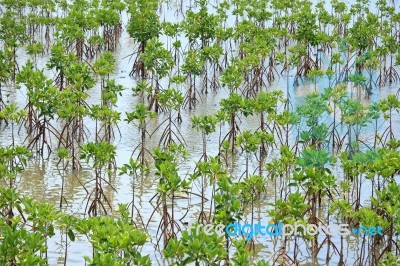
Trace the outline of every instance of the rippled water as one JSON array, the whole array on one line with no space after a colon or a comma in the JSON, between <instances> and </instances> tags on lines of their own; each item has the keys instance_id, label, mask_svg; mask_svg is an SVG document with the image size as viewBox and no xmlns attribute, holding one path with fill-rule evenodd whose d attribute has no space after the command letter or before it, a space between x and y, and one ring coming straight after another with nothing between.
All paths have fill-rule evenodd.
<instances>
[{"instance_id":1,"label":"rippled water","mask_svg":"<svg viewBox=\"0 0 400 266\"><path fill-rule=\"evenodd\" d=\"M59 172L56 158L52 156L45 160L37 158L30 162L25 172L18 178L17 187L24 194L39 200L54 203L55 206L59 206L62 183L62 176L65 180L64 195L66 200L62 207L63 211L84 217L88 196L81 184L89 181L92 177L92 172L84 163L82 171L66 174ZM124 121L125 113L131 111L140 98L132 94L131 88L135 86L136 81L128 75L133 64L126 56L133 52L134 43L124 31L120 41L120 46L114 54L118 62L116 71L111 77L119 84L124 85L125 89L118 101L116 110L122 113L122 121L118 124L122 137L117 136L113 143L117 148L117 165L121 166L128 161L132 154L134 148L140 141L137 129ZM193 112L186 110L182 111L183 121L179 128L186 141L189 158L180 165L180 174L185 175L194 169L195 164L200 158L202 154L201 134L191 127L190 117L194 114L198 115L215 113L219 108L219 101L228 96L228 91L222 88L216 93L210 92L206 95L201 95L201 101ZM149 223L148 232L152 237L151 242L144 246L142 253L151 255L154 265L168 265L168 262L164 262L160 253L155 250L157 228L162 216L157 212L149 219L154 210L151 200L156 193L158 179L151 173L136 181L135 200L141 216L145 223ZM132 196L132 180L128 175L117 176L110 178L111 183L117 192L106 186L105 191L106 196L111 199L114 207L119 203L130 203ZM71 243L68 248L68 265L84 265L83 255L91 255L92 249L84 236L78 236L75 242ZM184 217L181 222L187 222L194 219L199 210L200 199L195 197L190 200L181 199L177 201L175 217ZM50 265L63 264L64 246L63 238L58 231L49 241L49 261ZM289 78L291 101L293 108L304 102L304 96L315 90L313 84L303 84L297 88L293 87L293 76ZM257 240L256 249L256 257L263 258L269 258L280 248L279 244L267 238ZM268 207L265 203L274 201L275 192L272 183L267 188L256 214L255 220L269 221L266 213ZM26 93L25 89L17 90L10 83L8 87L9 101L16 101L22 108L26 102ZM245 161L243 156L237 154L228 170L235 176L239 176L243 173ZM370 100L371 102L384 98L389 94L397 92L399 86L390 86L375 90ZM219 136L217 131L208 138L207 147L210 156L218 155ZM355 238L348 241L346 258L350 264L360 245ZM257 117L249 117L242 120L241 128L252 129L257 128L259 122ZM90 91L89 104L98 104L100 97L100 86L98 85ZM0 143L4 146L11 142L10 128L4 128L0 133ZM149 151L158 145L162 130L158 130L147 142ZM286 90L286 79L282 77L270 86L269 90L278 89ZM160 114L148 127L148 131L153 132L166 116ZM371 129L364 129L361 138L368 142L374 137ZM366 181L363 187L366 191L362 195L364 201L370 197L370 184ZM18 53L21 66L29 58L22 49ZM22 143L27 136L23 129L17 137L17 142ZM93 133L94 122L89 119L85 119L85 124ZM302 255L305 259L311 257L305 246L301 246ZM46 56L38 59L38 66L45 69ZM328 80L322 80L317 86L321 90L328 85ZM325 261L325 252L321 251L320 256L321 261ZM336 265L338 258L334 257L330 265ZM45 70L49 77L53 77L55 73ZM398 127L400 120L397 115L394 120ZM93 184L89 183L85 187L90 191ZM341 240L333 237L333 242L338 244ZM222 135L227 133L228 128L224 126ZM253 159L252 163L255 170L257 162ZM199 184L194 184L194 190L199 189ZM94 140L93 134L88 141ZM210 190L206 193L210 197ZM123 20L126 24L126 15Z\"/></svg>"}]
</instances>

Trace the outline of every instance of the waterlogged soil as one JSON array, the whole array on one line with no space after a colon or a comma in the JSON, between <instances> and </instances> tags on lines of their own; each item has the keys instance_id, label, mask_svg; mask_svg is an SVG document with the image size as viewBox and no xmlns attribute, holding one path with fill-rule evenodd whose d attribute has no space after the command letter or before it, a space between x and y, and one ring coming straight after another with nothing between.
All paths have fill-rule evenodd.
<instances>
[{"instance_id":1,"label":"waterlogged soil","mask_svg":"<svg viewBox=\"0 0 400 266\"><path fill-rule=\"evenodd\" d=\"M46 159L34 158L17 181L17 189L27 196L53 204L59 208L63 177L65 181L64 192L65 199L61 207L64 212L84 217L88 200L87 190L91 191L93 184L89 182L93 177L91 169L83 162L81 171L64 174L59 171L58 161L53 155ZM114 55L117 60L117 68L114 74L110 77L125 88L118 100L116 110L122 113L114 143L117 148L117 167L127 163L140 139L137 128L124 121L126 112L132 111L136 103L141 101L140 97L132 94L131 88L135 86L136 80L128 75L133 63L127 56L133 52L134 43L124 30L121 37L119 46ZM163 260L161 253L154 247L157 243L157 230L161 219L160 210L154 212L156 203L154 197L158 181L153 170L147 175L135 181L135 201L140 214L136 213L136 221L143 221L152 240L143 247L141 254L150 254L153 265L168 265L168 262ZM229 90L222 88L215 92L201 95L194 111L181 110L182 122L178 127L184 137L189 156L180 166L180 173L184 176L191 172L202 155L201 134L191 127L190 116L194 115L214 114L219 108L220 99L228 97ZM132 199L132 179L126 175L110 176L109 182L114 187L104 186L105 194L112 202L114 209L121 203L129 203ZM289 83L283 76L269 87L268 90L289 90L293 109L304 101L305 96L316 89L308 80L296 87L292 86L294 77L290 72ZM200 208L200 198L193 197L189 199L183 197L176 201L175 214L182 228L191 221L195 220ZM91 256L92 249L85 236L77 236L76 240L68 245L67 265L84 265L84 256ZM266 214L268 203L274 202L281 192L275 189L275 183L270 181L260 203L256 207L255 221L260 220L266 225L270 219ZM55 236L48 240L50 265L62 264L64 260L64 237L57 231ZM280 241L270 237L258 237L256 241L256 258L270 258L280 247ZM351 266L360 247L359 238L350 236L345 242L345 261ZM370 99L360 99L366 105L397 92L399 86L390 86L374 90ZM232 176L240 177L244 171L245 159L243 155L237 153L232 159L228 168ZM23 88L16 90L12 83L7 86L8 101L13 101L24 107L26 100L26 92ZM218 131L210 136L207 141L207 149L210 156L217 156L220 137ZM241 121L240 128L257 129L259 121L257 117L248 117ZM146 141L149 150L157 146L162 133L162 126ZM100 99L100 84L90 90L88 104L98 104ZM11 143L11 135L9 127L0 130L0 142L3 147ZM373 142L373 128L364 128L359 137L367 143ZM363 185L362 202L367 205L371 189L369 181L364 181ZM160 114L148 127L149 132L153 132L166 118ZM300 246L302 258L308 262L311 255L307 246ZM22 48L18 53L20 66L29 59ZM400 119L397 115L394 119L396 138L400 137L399 131ZM47 56L37 58L38 68L45 68ZM16 137L17 143L26 143L24 129ZM317 85L317 90L322 91L328 84L328 80L320 80ZM85 126L93 133L94 123L91 119L85 119ZM338 247L341 239L337 236L333 236L332 240ZM321 261L325 261L326 252L319 251ZM333 257L330 265L337 265L339 257ZM193 192L198 192L201 185L195 182ZM257 163L254 157L251 161L252 169L256 169ZM228 132L228 125L224 125L221 136ZM270 159L274 158L278 150L272 149ZM55 73L45 70L49 77L54 77ZM94 134L92 134L87 141L94 141ZM206 192L207 198L211 197L211 190ZM338 169L336 173L340 180L341 173ZM124 14L124 24L128 20ZM327 117L327 122L333 118ZM291 136L292 140L297 136Z\"/></svg>"}]
</instances>

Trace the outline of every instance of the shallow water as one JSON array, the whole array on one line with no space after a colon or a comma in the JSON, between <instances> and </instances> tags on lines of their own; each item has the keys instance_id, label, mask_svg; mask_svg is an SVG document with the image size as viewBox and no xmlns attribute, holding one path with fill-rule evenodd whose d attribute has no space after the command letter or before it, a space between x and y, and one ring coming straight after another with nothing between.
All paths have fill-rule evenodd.
<instances>
[{"instance_id":1,"label":"shallow water","mask_svg":"<svg viewBox=\"0 0 400 266\"><path fill-rule=\"evenodd\" d=\"M91 191L93 184L89 182L92 177L92 171L86 164L82 164L83 168L80 172L66 173L60 173L56 157L51 155L49 159L36 158L30 162L24 173L18 178L17 187L24 195L59 206L62 183L62 177L65 181L64 194L66 202L63 202L62 211L80 216L86 216L87 193L81 184L85 183L86 190ZM125 88L118 100L116 110L122 113L121 121L118 125L122 138L116 130L116 139L112 142L117 148L117 167L127 163L139 141L138 129L124 121L126 112L132 111L136 103L140 101L140 97L132 95L131 88L135 86L136 80L128 76L133 63L126 56L132 52L134 44L125 31L123 31L119 46L114 54L117 60L117 68L115 72L110 78L115 80ZM229 95L229 90L221 88L217 93L210 92L206 95L201 95L201 102L196 105L195 111L182 110L182 117L183 121L179 128L185 139L189 156L180 166L180 175L186 175L191 172L202 155L201 134L192 128L190 120L191 115L214 114L219 108L219 101ZM164 262L161 253L155 249L157 230L161 215L157 210L152 217L155 202L150 201L156 193L157 179L153 172L135 181L135 203L145 224L149 223L147 229L152 240L143 247L142 254L150 254L154 265L168 265L168 262ZM129 203L132 198L132 179L126 175L117 175L110 178L110 182L117 192L110 187L105 186L105 194L112 201L114 209L120 203ZM85 236L78 236L75 242L68 244L67 265L84 265L84 255L91 255L92 250ZM175 217L184 217L181 222L188 222L195 219L199 211L200 198L194 198L189 201L184 199L177 201L175 208ZM58 232L49 241L49 261L50 265L62 264L64 259L64 236ZM293 87L293 74L289 79L289 92L293 109L303 103L307 94L314 91L314 85L306 82L298 87ZM281 246L268 238L258 238L256 245L256 258L270 258ZM276 192L271 180L255 217L265 222L269 220L265 211L271 207L265 204L273 202ZM364 104L376 101L398 91L398 86L387 86L374 91L370 100L362 100ZM245 165L244 155L237 154L228 169L232 175L238 177L243 173ZM25 89L16 90L11 83L8 87L10 101L18 103L21 108L26 104ZM345 247L348 251L346 259L350 266L354 260L360 243L357 238L350 238ZM210 157L218 155L219 137L216 131L209 138L206 146ZM241 129L256 129L259 123L257 117L249 117L242 120ZM11 143L11 129L7 127L0 131L0 142L3 147ZM89 104L98 104L100 97L100 85L89 91ZM162 133L162 127L146 142L149 150L157 146ZM270 86L268 90L280 89L286 92L287 82L283 76ZM365 128L361 134L360 138L370 144L373 139L373 132L371 128ZM370 181L364 181L363 188L367 192L362 194L363 203L368 204L371 188ZM161 113L148 127L149 132L153 132L166 117ZM20 66L29 58L22 49L18 53ZM306 246L301 246L303 260L309 259L311 255ZM95 124L91 119L85 119L85 126L93 133ZM22 129L20 134L16 136L17 143L23 143L27 135ZM38 59L38 68L45 68L45 62L49 57L45 56ZM322 91L328 84L328 80L323 80L318 83L318 90ZM318 258L325 262L325 252L321 251ZM330 265L337 265L338 257L333 257ZM251 161L253 170L258 165L254 157ZM223 128L222 137L229 131L226 124ZM201 187L197 183L193 185L195 193ZM270 150L272 158L277 155L277 150ZM396 115L394 122L399 125L400 117ZM45 70L49 77L53 77L55 73ZM333 237L334 244L340 243L340 239ZM93 134L85 141L94 141ZM206 194L209 198L212 190L208 189ZM332 117L327 117L325 121L330 121ZM127 17L123 16L126 24ZM400 136L397 130L396 137ZM297 136L291 136L292 140ZM338 170L337 174L342 175Z\"/></svg>"}]
</instances>

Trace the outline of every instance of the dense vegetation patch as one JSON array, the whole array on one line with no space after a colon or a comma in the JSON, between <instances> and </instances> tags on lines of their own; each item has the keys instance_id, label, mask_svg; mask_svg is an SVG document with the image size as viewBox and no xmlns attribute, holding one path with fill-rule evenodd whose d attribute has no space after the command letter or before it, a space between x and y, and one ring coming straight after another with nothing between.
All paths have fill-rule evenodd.
<instances>
[{"instance_id":1,"label":"dense vegetation patch","mask_svg":"<svg viewBox=\"0 0 400 266\"><path fill-rule=\"evenodd\" d=\"M160 258L169 265L299 265L303 262L345 265L399 265L400 201L400 158L399 111L400 12L396 2L357 0L350 5L337 0L316 3L306 0L226 0L222 1L106 0L35 0L1 0L0 25L0 246L0 265L49 265L49 252L57 248L47 243L56 236L61 236L62 264L66 265L80 259L90 265L150 265ZM351 228L380 227L384 234L340 236L328 233L287 235L271 239L212 234L186 228L188 220L196 221L196 225L246 223L254 226L261 219L274 223L313 225L346 224ZM19 183L29 164L55 160L56 176L60 181L59 202L50 204L28 196L30 192L20 188ZM74 215L64 191L72 177L79 181L81 189L86 194L84 214ZM116 182L125 178L131 181L130 203L117 204L107 191L118 193ZM154 208L144 214L141 184L152 181L154 194L148 202ZM135 144L130 150L131 156L122 163L118 161L119 141L133 139ZM82 259L68 249L77 241L87 241L88 253ZM134 86L127 88L116 79L117 72L129 60L126 79L134 82ZM85 171L90 173L90 179L82 183L78 176ZM128 135L120 129L124 125L131 129ZM124 98L131 99L129 109Z\"/></svg>"}]
</instances>

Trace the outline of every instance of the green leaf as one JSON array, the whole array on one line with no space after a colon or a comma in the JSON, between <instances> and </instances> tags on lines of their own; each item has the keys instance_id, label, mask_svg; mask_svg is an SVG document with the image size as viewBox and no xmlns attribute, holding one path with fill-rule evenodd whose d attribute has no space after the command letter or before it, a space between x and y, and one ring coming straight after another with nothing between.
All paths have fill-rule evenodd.
<instances>
[{"instance_id":1,"label":"green leaf","mask_svg":"<svg viewBox=\"0 0 400 266\"><path fill-rule=\"evenodd\" d=\"M68 229L68 233L67 231L68 236L71 241L75 241L75 236L74 232L70 229Z\"/></svg>"}]
</instances>

